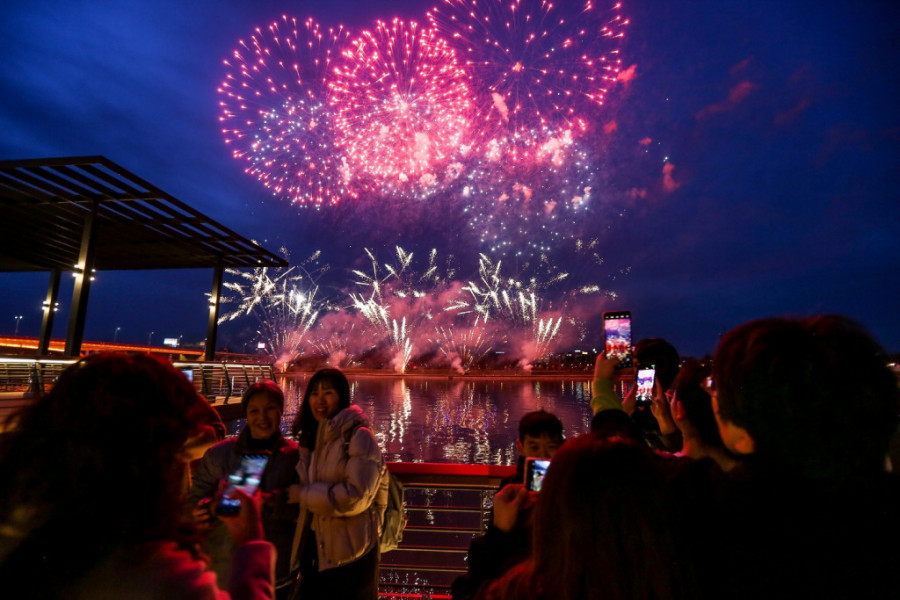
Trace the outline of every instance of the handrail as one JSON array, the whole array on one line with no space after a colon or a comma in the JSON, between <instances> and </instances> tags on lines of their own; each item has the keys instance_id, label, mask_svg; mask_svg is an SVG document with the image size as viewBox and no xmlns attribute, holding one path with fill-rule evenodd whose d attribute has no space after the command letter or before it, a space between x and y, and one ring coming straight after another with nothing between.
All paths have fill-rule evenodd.
<instances>
[{"instance_id":1,"label":"handrail","mask_svg":"<svg viewBox=\"0 0 900 600\"><path fill-rule=\"evenodd\" d=\"M408 520L403 540L397 549L383 555L380 570L380 598L450 598L449 591L452 580L466 572L466 557L471 538L484 532L493 502L493 496L501 481L515 472L514 466L388 462L388 470L404 484L404 497Z\"/></svg>"},{"instance_id":2,"label":"handrail","mask_svg":"<svg viewBox=\"0 0 900 600\"><path fill-rule=\"evenodd\" d=\"M240 396L249 385L260 379L275 379L274 367L270 364L229 363L220 361L171 361L174 367L183 371L193 383L198 392L206 398L220 413L223 420L229 420L239 415L240 404L232 401ZM66 368L78 360L73 358L15 357L0 357L0 391L3 395L0 405L0 432L4 427L4 422L9 414L35 397L48 391ZM241 374L232 377L233 373Z\"/></svg>"}]
</instances>

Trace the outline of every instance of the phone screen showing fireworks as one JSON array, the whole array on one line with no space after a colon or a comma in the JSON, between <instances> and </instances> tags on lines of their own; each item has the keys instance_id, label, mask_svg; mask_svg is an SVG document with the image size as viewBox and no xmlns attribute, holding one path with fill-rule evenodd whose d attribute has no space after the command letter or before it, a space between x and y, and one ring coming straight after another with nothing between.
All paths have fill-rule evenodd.
<instances>
[{"instance_id":1,"label":"phone screen showing fireworks","mask_svg":"<svg viewBox=\"0 0 900 600\"><path fill-rule=\"evenodd\" d=\"M618 358L620 361L616 368L628 367L632 365L632 348L631 315L629 311L604 312L605 354L607 358Z\"/></svg>"},{"instance_id":2,"label":"phone screen showing fireworks","mask_svg":"<svg viewBox=\"0 0 900 600\"><path fill-rule=\"evenodd\" d=\"M640 405L647 405L652 402L653 392L655 381L655 366L642 364L638 366L636 382L636 403Z\"/></svg>"},{"instance_id":3,"label":"phone screen showing fireworks","mask_svg":"<svg viewBox=\"0 0 900 600\"><path fill-rule=\"evenodd\" d=\"M240 512L240 500L228 498L236 489L240 489L250 496L255 494L260 485L263 473L269 459L269 454L263 453L243 454L238 468L228 476L227 484L216 510L221 514L236 514Z\"/></svg>"}]
</instances>

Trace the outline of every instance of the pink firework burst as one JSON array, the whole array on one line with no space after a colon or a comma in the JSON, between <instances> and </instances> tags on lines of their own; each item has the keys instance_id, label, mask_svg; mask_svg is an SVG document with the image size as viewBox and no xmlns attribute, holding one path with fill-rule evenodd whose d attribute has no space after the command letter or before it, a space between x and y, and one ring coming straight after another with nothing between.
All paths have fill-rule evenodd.
<instances>
[{"instance_id":1,"label":"pink firework burst","mask_svg":"<svg viewBox=\"0 0 900 600\"><path fill-rule=\"evenodd\" d=\"M590 130L597 110L604 102L622 67L619 48L628 21L621 15L621 3L609 3L607 8L600 8L595 0L574 0L555 3L544 0L444 0L427 15L432 25L445 34L479 85L475 90L476 127L483 136L479 143L491 160L500 155L514 162L525 160L543 160L548 142L555 147L562 141L573 139Z\"/></svg>"},{"instance_id":2,"label":"pink firework burst","mask_svg":"<svg viewBox=\"0 0 900 600\"><path fill-rule=\"evenodd\" d=\"M221 113L219 118L226 144L232 145L234 158L246 162L245 172L254 176L274 194L300 204L336 204L340 199L358 196L349 185L351 177L334 138L333 115L325 100L326 77L336 56L350 35L341 28L324 31L311 18L300 24L295 18L284 16L264 30L258 27L248 41L240 41L231 58L225 60L226 76L219 88Z\"/></svg>"},{"instance_id":3,"label":"pink firework burst","mask_svg":"<svg viewBox=\"0 0 900 600\"><path fill-rule=\"evenodd\" d=\"M374 31L364 31L342 55L332 74L328 87L330 108L334 111L339 143L345 152L350 170L365 188L389 194L427 194L459 176L463 170L459 160L467 150L465 146L472 106L470 96L471 83L467 72L458 62L454 51L433 29L395 19L389 24L378 20Z\"/></svg>"}]
</instances>

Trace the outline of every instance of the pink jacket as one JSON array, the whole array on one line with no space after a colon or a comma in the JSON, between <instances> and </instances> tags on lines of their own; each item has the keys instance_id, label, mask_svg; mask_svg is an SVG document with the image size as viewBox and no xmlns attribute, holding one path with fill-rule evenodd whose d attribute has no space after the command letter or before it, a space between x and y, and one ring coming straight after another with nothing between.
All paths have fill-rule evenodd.
<instances>
[{"instance_id":1,"label":"pink jacket","mask_svg":"<svg viewBox=\"0 0 900 600\"><path fill-rule=\"evenodd\" d=\"M120 550L92 570L70 590L68 597L78 600L118 600L124 598L135 600L260 600L274 599L274 579L275 549L268 541L251 541L239 546L235 552L229 592L220 590L214 573L208 570L205 561L195 559L189 552L178 548L174 542L146 542Z\"/></svg>"}]
</instances>

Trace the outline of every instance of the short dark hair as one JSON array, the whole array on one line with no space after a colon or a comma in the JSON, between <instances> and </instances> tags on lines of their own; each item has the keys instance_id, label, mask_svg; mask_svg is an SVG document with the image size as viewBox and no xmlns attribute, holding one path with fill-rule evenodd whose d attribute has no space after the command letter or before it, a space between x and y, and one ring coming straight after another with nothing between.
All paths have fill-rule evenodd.
<instances>
[{"instance_id":1,"label":"short dark hair","mask_svg":"<svg viewBox=\"0 0 900 600\"><path fill-rule=\"evenodd\" d=\"M321 383L329 383L339 395L338 407L339 411L349 406L351 399L349 382L343 372L334 368L324 368L316 372L310 379L305 389L300 408L292 428L292 434L297 438L300 445L311 450L314 448L318 425L318 421L315 418L309 405L309 399L313 390L317 389Z\"/></svg>"},{"instance_id":2,"label":"short dark hair","mask_svg":"<svg viewBox=\"0 0 900 600\"><path fill-rule=\"evenodd\" d=\"M526 414L520 419L518 427L519 440L523 442L526 435L538 438L545 434L554 439L563 440L563 425L561 421L555 414L542 410L537 410Z\"/></svg>"},{"instance_id":3,"label":"short dark hair","mask_svg":"<svg viewBox=\"0 0 900 600\"><path fill-rule=\"evenodd\" d=\"M724 447L712 407L712 400L710 394L703 385L711 371L710 367L694 359L688 359L681 368L673 383L677 401L681 404L687 418L696 430L701 441L705 444L716 447Z\"/></svg>"},{"instance_id":4,"label":"short dark hair","mask_svg":"<svg viewBox=\"0 0 900 600\"><path fill-rule=\"evenodd\" d=\"M754 440L754 452L772 463L814 478L829 478L865 474L882 469L890 440L896 430L900 400L897 378L890 370L886 353L860 324L844 316L829 315L807 318L769 318L749 322L736 328L723 337L715 353L713 371L719 418L745 428Z\"/></svg>"},{"instance_id":5,"label":"short dark hair","mask_svg":"<svg viewBox=\"0 0 900 600\"><path fill-rule=\"evenodd\" d=\"M680 357L675 347L667 341L661 338L645 338L636 343L634 353L637 363L647 363L654 364L656 369L656 377L664 390L670 389L677 374L680 366Z\"/></svg>"},{"instance_id":6,"label":"short dark hair","mask_svg":"<svg viewBox=\"0 0 900 600\"><path fill-rule=\"evenodd\" d=\"M247 407L251 398L255 395L259 394L263 394L279 405L282 411L284 410L284 393L278 384L271 380L266 379L257 381L250 385L243 394L241 400L242 410L245 417L247 412Z\"/></svg>"}]
</instances>

